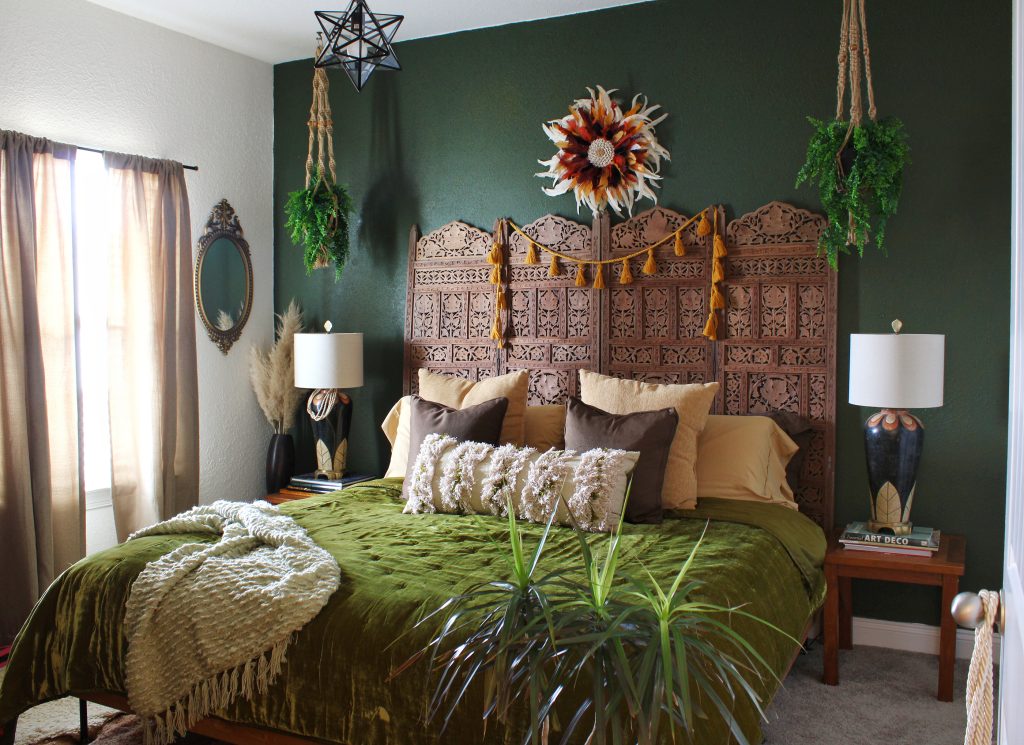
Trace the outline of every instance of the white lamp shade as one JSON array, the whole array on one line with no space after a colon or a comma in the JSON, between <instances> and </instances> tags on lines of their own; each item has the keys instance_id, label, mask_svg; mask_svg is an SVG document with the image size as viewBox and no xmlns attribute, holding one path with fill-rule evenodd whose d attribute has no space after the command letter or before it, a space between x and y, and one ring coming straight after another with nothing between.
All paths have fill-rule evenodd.
<instances>
[{"instance_id":1,"label":"white lamp shade","mask_svg":"<svg viewBox=\"0 0 1024 745\"><path fill-rule=\"evenodd\" d=\"M294 385L299 388L320 389L354 388L363 386L363 333L295 333L294 338Z\"/></svg>"},{"instance_id":2,"label":"white lamp shade","mask_svg":"<svg viewBox=\"0 0 1024 745\"><path fill-rule=\"evenodd\" d=\"M944 378L944 335L932 334L851 334L850 361L849 403L856 405L895 409L928 408L941 406L943 402Z\"/></svg>"}]
</instances>

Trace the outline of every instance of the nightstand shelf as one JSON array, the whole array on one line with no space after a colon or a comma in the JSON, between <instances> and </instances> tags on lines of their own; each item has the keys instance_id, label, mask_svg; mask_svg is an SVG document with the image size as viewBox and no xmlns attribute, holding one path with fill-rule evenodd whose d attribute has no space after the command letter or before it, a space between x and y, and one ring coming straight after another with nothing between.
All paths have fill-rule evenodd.
<instances>
[{"instance_id":1,"label":"nightstand shelf","mask_svg":"<svg viewBox=\"0 0 1024 745\"><path fill-rule=\"evenodd\" d=\"M965 540L963 536L943 534L938 552L929 557L923 557L845 549L838 541L839 531L831 535L825 561L825 569L828 588L824 612L824 669L823 682L829 685L838 685L838 650L852 648L852 579L867 579L912 584L937 586L942 588L941 629L939 656L939 676L937 698L942 701L953 701L953 673L955 657L956 626L950 611L952 600L958 591L959 579L964 573Z\"/></svg>"},{"instance_id":2,"label":"nightstand shelf","mask_svg":"<svg viewBox=\"0 0 1024 745\"><path fill-rule=\"evenodd\" d=\"M269 494L263 499L272 504L277 505L310 497L317 496L322 493L333 493L331 492L316 492L285 486L280 491ZM340 491L354 484L371 480L375 477L363 475L346 476L346 482Z\"/></svg>"}]
</instances>

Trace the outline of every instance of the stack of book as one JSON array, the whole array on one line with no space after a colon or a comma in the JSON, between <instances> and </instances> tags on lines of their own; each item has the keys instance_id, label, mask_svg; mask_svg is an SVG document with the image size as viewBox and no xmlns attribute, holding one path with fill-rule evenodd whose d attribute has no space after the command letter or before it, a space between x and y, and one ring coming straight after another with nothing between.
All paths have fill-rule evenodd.
<instances>
[{"instance_id":1,"label":"stack of book","mask_svg":"<svg viewBox=\"0 0 1024 745\"><path fill-rule=\"evenodd\" d=\"M865 522L852 522L846 528L838 540L847 549L929 557L938 550L940 542L940 530L919 526L914 526L912 532L906 535L895 535L870 531Z\"/></svg>"},{"instance_id":2,"label":"stack of book","mask_svg":"<svg viewBox=\"0 0 1024 745\"><path fill-rule=\"evenodd\" d=\"M335 492L355 483L370 480L371 476L359 475L346 475L337 480L317 479L313 473L307 473L292 478L289 484L281 489L281 494L290 494L294 496L308 496Z\"/></svg>"}]
</instances>

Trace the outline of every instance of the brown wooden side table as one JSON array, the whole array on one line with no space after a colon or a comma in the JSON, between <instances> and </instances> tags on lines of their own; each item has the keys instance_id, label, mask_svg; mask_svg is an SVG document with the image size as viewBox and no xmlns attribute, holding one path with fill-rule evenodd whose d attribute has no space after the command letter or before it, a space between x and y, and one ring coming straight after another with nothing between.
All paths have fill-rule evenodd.
<instances>
[{"instance_id":1,"label":"brown wooden side table","mask_svg":"<svg viewBox=\"0 0 1024 745\"><path fill-rule=\"evenodd\" d=\"M825 561L827 592L824 613L824 666L823 683L830 685L838 685L838 650L852 648L852 579L867 579L914 584L938 586L942 588L939 663L938 700L953 701L953 677L955 657L956 625L952 617L950 607L964 572L965 540L963 536L943 534L938 552L929 557L923 557L845 549L837 540L840 531L831 535Z\"/></svg>"}]
</instances>

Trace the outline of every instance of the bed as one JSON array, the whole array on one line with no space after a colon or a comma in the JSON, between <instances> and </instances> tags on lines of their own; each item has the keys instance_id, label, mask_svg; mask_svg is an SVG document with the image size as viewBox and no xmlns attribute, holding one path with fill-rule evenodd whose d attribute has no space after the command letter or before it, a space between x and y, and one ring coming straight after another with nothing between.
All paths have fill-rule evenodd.
<instances>
[{"instance_id":1,"label":"bed","mask_svg":"<svg viewBox=\"0 0 1024 745\"><path fill-rule=\"evenodd\" d=\"M608 291L574 287L570 277L546 277L546 267L524 264L525 245L503 234L511 250L507 346L500 349L486 337L493 321L493 293L483 259L493 235L457 221L410 242L405 389L413 392L419 367L475 378L528 368L531 403L559 403L575 392L576 370L589 369L651 381L722 383L715 411L732 414L787 411L809 418L814 428L800 473L799 512L770 505L704 498L696 510L671 514L662 525L628 526L625 537L628 562L642 562L660 581L671 577L709 520L708 537L693 569L708 598L725 604L749 603L748 609L799 639L824 598L824 526L831 525L834 439L835 277L814 251L823 218L777 201L727 224L728 274L722 341L710 342L702 337L710 262L709 238L688 234L686 257L659 257L660 272L623 287L610 278ZM428 671L418 666L389 681L390 672L423 645L428 628L409 632L415 620L461 589L504 570L505 522L489 516L403 515L399 479L384 479L283 506L340 563L342 584L323 611L296 636L283 671L265 695L238 701L217 717L204 720L193 730L238 743L324 742L366 745L517 742L516 733L481 724L478 702L471 702L443 733L423 720ZM125 708L123 612L129 586L148 561L203 536L183 534L142 538L84 559L61 575L41 599L15 643L0 694L0 722L10 720L29 707L66 694ZM668 233L685 217L658 207L613 227L605 215L589 226L549 214L524 228L529 235L570 254L611 257ZM776 674L783 677L798 648L763 628L739 620L736 627L761 651ZM544 561L564 564L577 550L575 533L555 527ZM729 742L719 721L700 724L699 742ZM735 713L752 740L759 740L758 723L749 706ZM768 700L777 686L767 678L755 684ZM540 532L539 526L526 525L528 540Z\"/></svg>"}]
</instances>

